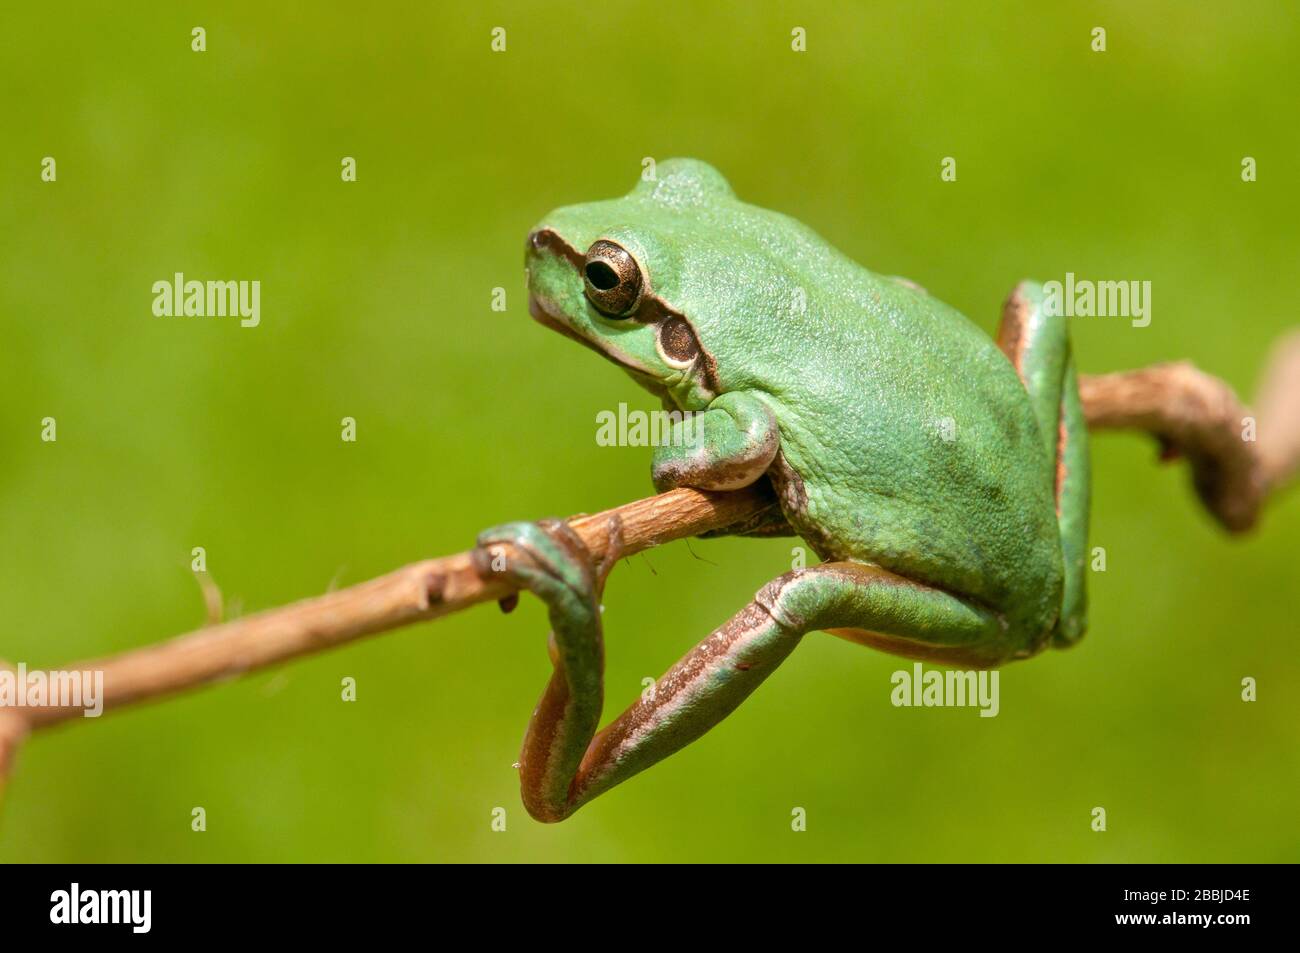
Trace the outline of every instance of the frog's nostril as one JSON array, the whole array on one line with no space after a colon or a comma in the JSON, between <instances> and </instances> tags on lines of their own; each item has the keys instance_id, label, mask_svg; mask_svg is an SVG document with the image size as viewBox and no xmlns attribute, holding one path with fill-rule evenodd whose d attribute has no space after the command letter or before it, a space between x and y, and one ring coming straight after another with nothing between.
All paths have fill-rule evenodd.
<instances>
[{"instance_id":1,"label":"frog's nostril","mask_svg":"<svg viewBox=\"0 0 1300 953\"><path fill-rule=\"evenodd\" d=\"M533 250L540 251L546 247L548 243L547 234L545 230L538 230L531 233L529 237L529 243Z\"/></svg>"}]
</instances>

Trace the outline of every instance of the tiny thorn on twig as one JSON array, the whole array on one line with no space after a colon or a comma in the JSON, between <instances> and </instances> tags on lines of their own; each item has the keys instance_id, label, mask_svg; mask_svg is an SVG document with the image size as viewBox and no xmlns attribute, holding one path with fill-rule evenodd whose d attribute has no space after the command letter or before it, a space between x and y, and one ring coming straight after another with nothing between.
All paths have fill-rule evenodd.
<instances>
[{"instance_id":1,"label":"tiny thorn on twig","mask_svg":"<svg viewBox=\"0 0 1300 953\"><path fill-rule=\"evenodd\" d=\"M207 570L193 572L200 589L205 605L205 617L207 625L218 625L224 620L224 600L220 589Z\"/></svg>"},{"instance_id":2,"label":"tiny thorn on twig","mask_svg":"<svg viewBox=\"0 0 1300 953\"><path fill-rule=\"evenodd\" d=\"M327 585L325 592L328 593L336 591L347 569L346 564L339 566Z\"/></svg>"},{"instance_id":3,"label":"tiny thorn on twig","mask_svg":"<svg viewBox=\"0 0 1300 953\"><path fill-rule=\"evenodd\" d=\"M425 595L427 605L432 606L441 602L446 588L447 582L446 574L437 572L429 572L425 579Z\"/></svg>"}]
</instances>

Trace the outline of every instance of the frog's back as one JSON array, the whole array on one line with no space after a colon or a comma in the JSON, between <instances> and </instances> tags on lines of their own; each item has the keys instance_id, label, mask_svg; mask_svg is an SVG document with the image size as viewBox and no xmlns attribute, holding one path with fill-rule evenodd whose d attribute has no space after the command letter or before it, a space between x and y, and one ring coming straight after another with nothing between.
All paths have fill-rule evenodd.
<instances>
[{"instance_id":1,"label":"frog's back","mask_svg":"<svg viewBox=\"0 0 1300 953\"><path fill-rule=\"evenodd\" d=\"M788 494L795 479L805 512L792 515L795 528L826 557L868 560L912 579L959 592L1001 612L1028 640L1045 636L1059 610L1063 568L1053 492L1054 471L1025 390L1010 362L987 336L956 311L907 282L875 275L857 265L811 300L804 330L820 343L779 389L783 459L774 475Z\"/></svg>"},{"instance_id":2,"label":"frog's back","mask_svg":"<svg viewBox=\"0 0 1300 953\"><path fill-rule=\"evenodd\" d=\"M878 275L853 262L796 219L736 200L729 192L715 201L666 210L653 220L693 264L659 273L656 289L693 320L716 361L724 390L754 390L770 396L781 430L782 450L771 472L791 524L823 557L873 562L906 577L954 592L994 609L1006 619L1012 637L1028 641L1045 637L1060 611L1063 567L1054 496L1054 469L1024 387L1010 362L989 338L960 313L905 280Z\"/></svg>"},{"instance_id":3,"label":"frog's back","mask_svg":"<svg viewBox=\"0 0 1300 953\"><path fill-rule=\"evenodd\" d=\"M782 431L782 452L771 476L782 492L791 525L825 558L849 558L876 563L907 577L962 594L1000 612L1027 640L1043 637L1059 613L1063 570L1054 496L1054 462L1048 457L1026 391L1010 362L989 337L958 312L905 280L877 275L840 254L809 229L777 213L754 209L756 219L748 224L755 254L782 261L745 306L765 318L746 347L743 375L727 382L728 388L755 387L771 395ZM764 218L779 220L780 228L763 228Z\"/></svg>"}]
</instances>

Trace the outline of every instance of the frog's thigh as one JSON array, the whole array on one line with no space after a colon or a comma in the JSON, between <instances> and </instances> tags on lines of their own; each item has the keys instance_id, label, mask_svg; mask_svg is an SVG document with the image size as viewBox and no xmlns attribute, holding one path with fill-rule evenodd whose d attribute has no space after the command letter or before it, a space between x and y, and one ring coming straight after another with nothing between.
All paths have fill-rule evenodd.
<instances>
[{"instance_id":1,"label":"frog's thigh","mask_svg":"<svg viewBox=\"0 0 1300 953\"><path fill-rule=\"evenodd\" d=\"M949 647L959 653L998 644L1004 629L994 616L951 595L911 582L877 567L840 561L786 574L767 584L750 604L681 659L637 702L593 739L570 790L569 812L695 740L733 711L792 651L804 634L817 629L863 628L913 643Z\"/></svg>"},{"instance_id":2,"label":"frog's thigh","mask_svg":"<svg viewBox=\"0 0 1300 953\"><path fill-rule=\"evenodd\" d=\"M998 665L1014 652L1002 620L992 612L952 594L910 580L875 566L839 561L817 567L829 577L824 585L832 589L826 605L819 608L818 625L812 626L854 642L907 657L978 667ZM789 603L799 612L805 599L817 600L819 594L806 595L797 591Z\"/></svg>"},{"instance_id":3,"label":"frog's thigh","mask_svg":"<svg viewBox=\"0 0 1300 953\"><path fill-rule=\"evenodd\" d=\"M1053 465L1058 521L1064 560L1065 588L1060 618L1053 636L1056 645L1071 644L1083 636L1086 625L1086 555L1090 492L1088 430L1079 395L1066 317L1046 313L1043 286L1023 281L1006 301L997 343L1011 361L1024 383L1044 440L1046 455Z\"/></svg>"}]
</instances>

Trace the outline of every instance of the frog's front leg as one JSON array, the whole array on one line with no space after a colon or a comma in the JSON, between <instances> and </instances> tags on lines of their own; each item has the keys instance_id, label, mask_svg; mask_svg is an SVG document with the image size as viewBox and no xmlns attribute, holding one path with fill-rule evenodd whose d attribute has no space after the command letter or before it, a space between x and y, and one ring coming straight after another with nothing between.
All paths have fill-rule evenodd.
<instances>
[{"instance_id":1,"label":"frog's front leg","mask_svg":"<svg viewBox=\"0 0 1300 953\"><path fill-rule=\"evenodd\" d=\"M499 544L510 543L520 555L500 570L547 601L553 628L552 655L555 671L530 721L520 761L521 794L529 814L542 821L560 821L595 797L697 739L737 707L788 656L805 633L817 629L864 631L965 659L998 660L1004 628L996 617L947 593L913 583L877 567L843 562L787 573L765 586L752 602L680 660L647 693L604 730L596 733L603 695L603 653L598 597L601 577L577 537L564 525L517 523L484 532L476 559L485 575Z\"/></svg>"},{"instance_id":2,"label":"frog's front leg","mask_svg":"<svg viewBox=\"0 0 1300 953\"><path fill-rule=\"evenodd\" d=\"M660 492L682 486L711 490L734 490L751 484L767 471L779 449L780 437L775 414L761 396L748 390L722 394L713 400L706 411L696 412L673 424L668 439L655 448L652 471L655 486Z\"/></svg>"}]
</instances>

